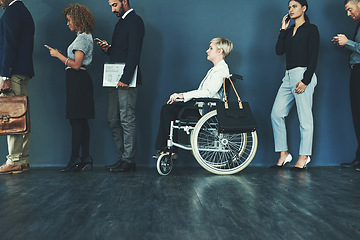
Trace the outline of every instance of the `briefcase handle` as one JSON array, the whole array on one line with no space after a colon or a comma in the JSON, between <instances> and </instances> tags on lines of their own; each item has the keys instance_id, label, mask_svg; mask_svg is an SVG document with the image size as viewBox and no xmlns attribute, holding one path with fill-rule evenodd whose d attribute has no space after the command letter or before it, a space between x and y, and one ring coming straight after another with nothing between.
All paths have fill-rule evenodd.
<instances>
[{"instance_id":1,"label":"briefcase handle","mask_svg":"<svg viewBox=\"0 0 360 240\"><path fill-rule=\"evenodd\" d=\"M225 108L226 109L228 109L229 108L228 103L228 98L226 94L225 84L227 79L230 82L237 97L240 110L241 109L243 109L242 101L241 100L231 79L230 77L226 78L226 76L223 81L224 100Z\"/></svg>"}]
</instances>

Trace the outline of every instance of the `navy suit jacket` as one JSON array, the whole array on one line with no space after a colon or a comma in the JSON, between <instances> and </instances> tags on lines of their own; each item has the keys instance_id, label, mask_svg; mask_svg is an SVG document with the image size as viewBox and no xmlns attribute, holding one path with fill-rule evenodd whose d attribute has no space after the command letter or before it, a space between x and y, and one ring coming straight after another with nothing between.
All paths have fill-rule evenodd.
<instances>
[{"instance_id":1,"label":"navy suit jacket","mask_svg":"<svg viewBox=\"0 0 360 240\"><path fill-rule=\"evenodd\" d=\"M6 77L10 77L14 74L23 75L33 77L34 75L33 59L32 57L33 53L34 37L35 27L33 19L29 11L21 1L16 1L6 9L0 20L0 52L1 76Z\"/></svg>"},{"instance_id":2,"label":"navy suit jacket","mask_svg":"<svg viewBox=\"0 0 360 240\"><path fill-rule=\"evenodd\" d=\"M120 18L115 27L112 39L111 48L107 51L110 57L109 61L113 63L125 63L124 71L120 81L128 85L131 81L137 65L138 66L137 85L141 85L140 59L142 47L143 40L145 32L144 24L142 18L136 14L133 9L124 19Z\"/></svg>"}]
</instances>

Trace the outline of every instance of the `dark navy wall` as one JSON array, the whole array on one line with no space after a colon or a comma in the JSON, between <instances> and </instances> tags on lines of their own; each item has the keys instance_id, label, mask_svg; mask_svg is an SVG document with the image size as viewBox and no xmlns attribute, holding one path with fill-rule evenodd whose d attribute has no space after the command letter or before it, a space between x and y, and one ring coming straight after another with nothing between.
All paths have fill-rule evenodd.
<instances>
[{"instance_id":1,"label":"dark navy wall","mask_svg":"<svg viewBox=\"0 0 360 240\"><path fill-rule=\"evenodd\" d=\"M138 143L137 162L141 165L155 165L151 157L156 136L161 106L166 102L171 93L195 89L211 66L205 54L209 41L214 37L226 37L234 42L234 50L227 60L231 72L244 75L245 80L237 85L242 98L250 103L259 125L258 132L259 142L258 151L252 163L256 166L269 165L276 162L270 116L272 105L285 70L284 57L277 56L274 49L283 16L287 13L287 0L277 1L198 0L169 1L165 0L131 0L131 5L144 20L146 29L142 57L143 86L139 89L138 108ZM111 11L106 0L81 0L73 1L39 0L35 1L23 0L33 14L36 26L35 47L34 53L36 76L30 82L31 115L32 119L31 160L32 166L60 166L67 162L70 154L71 128L65 117L65 80L64 65L58 60L50 57L43 45L47 44L64 52L75 37L74 33L70 32L61 16L61 12L67 4L76 2L88 6L97 19L94 36L110 41L117 18ZM320 33L320 52L317 71L318 85L315 90L314 108L315 128L313 160L312 165L327 166L353 159L356 145L356 140L353 131L348 93L349 78L348 57L346 50L334 47L330 41L334 34L341 33L352 36L356 24L347 17L344 10L343 1L309 0L310 7L308 13L312 22L318 26ZM115 162L117 156L106 120L107 104L107 90L101 87L103 64L108 58L95 46L93 65L88 69L93 79L96 108L96 119L90 120L91 134L91 153L97 165ZM295 107L288 119L288 130L290 151L297 156L300 135ZM3 162L7 153L6 139L3 135L0 139L0 156ZM185 152L181 165L193 165L197 163Z\"/></svg>"}]
</instances>

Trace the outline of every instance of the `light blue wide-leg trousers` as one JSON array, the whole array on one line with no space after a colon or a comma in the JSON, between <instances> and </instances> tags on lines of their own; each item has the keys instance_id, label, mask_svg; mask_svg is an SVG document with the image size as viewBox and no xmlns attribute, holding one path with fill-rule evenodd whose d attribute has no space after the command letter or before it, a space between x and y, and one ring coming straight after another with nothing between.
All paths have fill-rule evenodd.
<instances>
[{"instance_id":1,"label":"light blue wide-leg trousers","mask_svg":"<svg viewBox=\"0 0 360 240\"><path fill-rule=\"evenodd\" d=\"M299 155L303 155L308 156L312 155L313 133L314 126L313 125L313 115L312 113L313 97L314 90L317 84L317 76L314 74L310 82L303 93L299 94L295 93L296 84L303 79L303 75L307 68L303 67L298 67L285 72L282 84L279 89L272 109L271 116L275 145L275 152L288 151L287 136L285 120L294 103L296 104L298 116L300 124L300 133L301 137Z\"/></svg>"}]
</instances>

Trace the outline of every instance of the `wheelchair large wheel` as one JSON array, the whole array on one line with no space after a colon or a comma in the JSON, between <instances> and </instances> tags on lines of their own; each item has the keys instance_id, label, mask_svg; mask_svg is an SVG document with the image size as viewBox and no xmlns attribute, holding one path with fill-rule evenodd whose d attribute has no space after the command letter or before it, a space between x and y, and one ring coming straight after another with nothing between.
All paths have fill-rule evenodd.
<instances>
[{"instance_id":1,"label":"wheelchair large wheel","mask_svg":"<svg viewBox=\"0 0 360 240\"><path fill-rule=\"evenodd\" d=\"M170 157L169 154L163 154L159 156L157 162L157 170L160 175L164 176L169 175L173 167L173 161Z\"/></svg>"},{"instance_id":2,"label":"wheelchair large wheel","mask_svg":"<svg viewBox=\"0 0 360 240\"><path fill-rule=\"evenodd\" d=\"M243 133L218 133L218 122L216 110L213 110L202 117L197 123L193 131L191 138L191 142L193 154L201 166L212 173L219 174L234 174L244 169L251 162L255 155L257 148L258 140L256 131Z\"/></svg>"}]
</instances>

